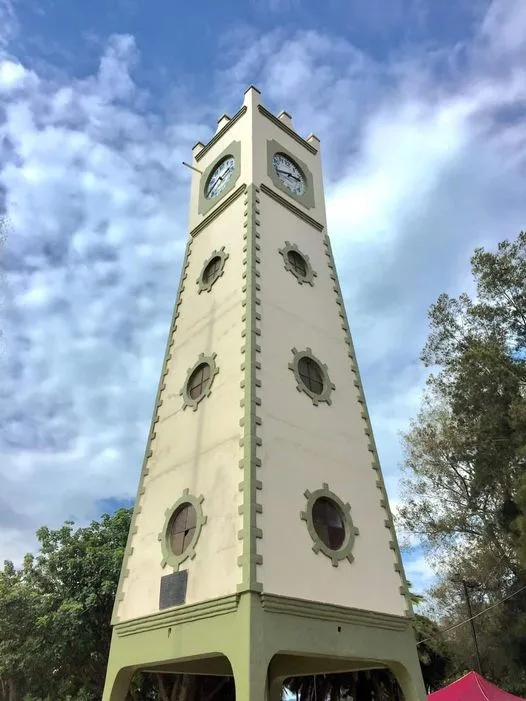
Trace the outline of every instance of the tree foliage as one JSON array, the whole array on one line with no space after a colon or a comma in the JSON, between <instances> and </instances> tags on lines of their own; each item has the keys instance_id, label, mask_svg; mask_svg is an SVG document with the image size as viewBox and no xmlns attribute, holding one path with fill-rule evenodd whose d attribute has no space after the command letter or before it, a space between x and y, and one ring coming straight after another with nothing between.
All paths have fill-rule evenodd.
<instances>
[{"instance_id":1,"label":"tree foliage","mask_svg":"<svg viewBox=\"0 0 526 701\"><path fill-rule=\"evenodd\" d=\"M104 681L111 631L109 623L130 520L130 510L120 509L112 516L105 515L87 527L74 529L70 521L55 531L42 526L37 533L41 549L37 557L27 555L18 571L9 561L0 573L0 676L4 697L12 701L29 694L37 698L65 699L71 697L81 700L100 697Z\"/></svg>"},{"instance_id":2,"label":"tree foliage","mask_svg":"<svg viewBox=\"0 0 526 701\"><path fill-rule=\"evenodd\" d=\"M422 354L424 365L433 368L420 412L403 438L405 453L399 521L403 530L417 537L435 563L440 562L440 579L431 596L438 616L445 625L467 618L465 598L454 580L465 579L478 583L472 594L474 610L478 612L519 590L526 580L526 235L522 231L514 242L502 241L495 252L477 248L470 262L476 291L475 299L464 293L455 299L443 293L429 311L430 333ZM525 598L519 594L477 619L484 670L489 677L517 693L525 693ZM475 668L470 626L461 626L450 634L458 669Z\"/></svg>"}]
</instances>

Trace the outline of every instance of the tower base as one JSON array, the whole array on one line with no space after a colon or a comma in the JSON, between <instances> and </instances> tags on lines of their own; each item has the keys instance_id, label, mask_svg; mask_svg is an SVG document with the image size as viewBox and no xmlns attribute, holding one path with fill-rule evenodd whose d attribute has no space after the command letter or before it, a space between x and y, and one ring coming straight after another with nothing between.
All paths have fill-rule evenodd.
<instances>
[{"instance_id":1,"label":"tower base","mask_svg":"<svg viewBox=\"0 0 526 701\"><path fill-rule=\"evenodd\" d=\"M124 701L132 676L136 671L234 676L237 701L279 701L284 680L290 677L385 667L393 672L407 701L426 701L426 696L410 619L267 594L245 593L161 612L145 618L128 621L114 626L104 691L102 701Z\"/></svg>"}]
</instances>

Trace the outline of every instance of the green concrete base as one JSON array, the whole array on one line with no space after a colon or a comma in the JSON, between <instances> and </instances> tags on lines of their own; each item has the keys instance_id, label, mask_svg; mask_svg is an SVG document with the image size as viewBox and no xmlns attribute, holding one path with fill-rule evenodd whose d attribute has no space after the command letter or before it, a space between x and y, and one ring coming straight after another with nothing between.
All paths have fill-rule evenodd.
<instances>
[{"instance_id":1,"label":"green concrete base","mask_svg":"<svg viewBox=\"0 0 526 701\"><path fill-rule=\"evenodd\" d=\"M389 667L396 677L407 701L425 701L426 697L410 619L373 613L266 594L246 592L237 595L199 604L166 610L147 618L117 624L114 628L102 701L124 701L132 675L138 670L177 673L234 676L238 701L276 701L280 699L283 681L289 677L383 667Z\"/></svg>"}]
</instances>

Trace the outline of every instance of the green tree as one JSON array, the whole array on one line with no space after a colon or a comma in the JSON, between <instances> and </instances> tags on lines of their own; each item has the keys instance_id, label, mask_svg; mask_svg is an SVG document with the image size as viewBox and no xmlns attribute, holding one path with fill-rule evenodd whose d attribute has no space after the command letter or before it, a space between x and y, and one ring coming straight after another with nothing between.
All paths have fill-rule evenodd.
<instances>
[{"instance_id":1,"label":"green tree","mask_svg":"<svg viewBox=\"0 0 526 701\"><path fill-rule=\"evenodd\" d=\"M18 570L7 561L0 573L0 701L94 701L102 696L111 636L111 614L131 518L131 509L120 509L111 516L107 515L83 528L74 528L73 522L67 522L59 529L40 528L37 533L40 549L36 557L28 554ZM216 677L158 674L136 674L127 697L132 701L188 701L199 698L208 701L234 701L233 679Z\"/></svg>"},{"instance_id":2,"label":"green tree","mask_svg":"<svg viewBox=\"0 0 526 701\"><path fill-rule=\"evenodd\" d=\"M55 531L42 526L37 533L40 544L40 552L36 558L27 558L23 573L28 582L46 599L46 609L39 621L48 642L46 647L55 687L74 695L86 689L96 697L102 694L111 634L110 622L116 587L120 571L131 516L130 509L119 509L111 516L103 515L100 521L94 521L87 527L74 530L73 523L68 522Z\"/></svg>"},{"instance_id":3,"label":"green tree","mask_svg":"<svg viewBox=\"0 0 526 701\"><path fill-rule=\"evenodd\" d=\"M74 530L71 521L55 531L44 527L36 533L41 547L37 558L27 555L21 568L16 570L12 563L6 562L0 574L0 678L4 680L2 690L8 689L7 700L16 701L28 694L38 698L65 699L72 696L79 701L100 698L103 686L111 633L110 620L114 597L131 516L130 510L120 509L111 516L105 515L87 527Z\"/></svg>"},{"instance_id":4,"label":"green tree","mask_svg":"<svg viewBox=\"0 0 526 701\"><path fill-rule=\"evenodd\" d=\"M0 573L0 701L18 701L28 689L28 685L38 676L38 664L31 665L31 675L25 663L39 651L33 636L34 621L38 618L41 602L24 580L20 572L15 570L11 562L5 562L4 567Z\"/></svg>"},{"instance_id":5,"label":"green tree","mask_svg":"<svg viewBox=\"0 0 526 701\"><path fill-rule=\"evenodd\" d=\"M448 676L451 672L453 660L448 644L437 624L429 618L421 614L416 614L413 622L418 648L417 647L425 688L430 691L435 691L443 687Z\"/></svg>"},{"instance_id":6,"label":"green tree","mask_svg":"<svg viewBox=\"0 0 526 701\"><path fill-rule=\"evenodd\" d=\"M442 625L466 619L465 603L451 580L456 573L479 584L473 594L475 609L479 610L497 602L526 583L526 247L526 233L521 232L515 242L500 242L495 253L477 248L471 262L477 295L474 301L465 293L454 299L443 293L430 310L430 334L422 355L425 365L436 370L430 377L423 407L403 438L406 459L403 467L402 498L399 521L403 529L417 535L432 558L441 562L442 580L432 594ZM478 620L485 667L494 681L518 688L524 675L524 633L514 625L514 620L522 620L520 612L507 613L508 606L501 606ZM470 627L462 626L450 638L458 650L457 662L465 666L465 652L473 647L466 642ZM518 599L513 606L523 606Z\"/></svg>"}]
</instances>

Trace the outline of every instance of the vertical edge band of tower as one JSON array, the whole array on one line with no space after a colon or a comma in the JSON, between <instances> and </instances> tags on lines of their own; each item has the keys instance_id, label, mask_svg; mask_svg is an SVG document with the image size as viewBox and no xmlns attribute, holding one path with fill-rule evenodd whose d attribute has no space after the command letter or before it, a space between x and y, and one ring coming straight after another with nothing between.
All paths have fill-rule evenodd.
<instances>
[{"instance_id":1,"label":"vertical edge band of tower","mask_svg":"<svg viewBox=\"0 0 526 701\"><path fill-rule=\"evenodd\" d=\"M406 600L406 615L411 618L414 616L408 582L406 578L391 511L388 497L382 473L378 454L359 370L356 358L355 351L335 263L329 236L325 233L324 242L335 293L341 319L341 324L348 348L348 354L351 361L351 369L355 376L355 385L359 394L359 401L362 407L361 415L365 424L364 429L369 442L369 450L372 456L371 467L376 471L377 477L376 485L381 494L381 505L386 512L385 527L389 529L391 537L389 545L395 554L394 570L400 575L402 583L400 587L400 593Z\"/></svg>"},{"instance_id":2,"label":"vertical edge band of tower","mask_svg":"<svg viewBox=\"0 0 526 701\"><path fill-rule=\"evenodd\" d=\"M133 551L131 544L132 539L137 531L137 519L141 511L141 498L145 491L144 483L148 474L148 463L152 453L152 444L156 437L155 426L158 421L158 411L162 403L162 394L165 388L165 379L168 372L168 364L171 359L171 350L173 343L173 336L177 326L177 321L182 303L182 297L187 277L187 272L193 238L189 237L186 246L174 308L168 333L161 373L153 409L151 422L146 445L131 521L123 557L123 561L115 598L111 621L112 625L118 624L117 615L119 603L124 599L124 582L128 575L127 562Z\"/></svg>"},{"instance_id":3,"label":"vertical edge band of tower","mask_svg":"<svg viewBox=\"0 0 526 701\"><path fill-rule=\"evenodd\" d=\"M242 369L243 377L241 384L243 394L241 405L243 412L240 423L243 430L240 442L242 453L240 462L243 478L239 485L242 496L242 503L239 508L242 519L242 528L238 535L242 545L242 553L238 561L241 571L241 580L237 591L262 591L262 585L258 580L257 566L262 564L262 557L257 551L257 543L263 534L258 525L257 514L262 512L262 507L258 500L258 491L263 487L258 475L258 469L261 465L261 459L258 454L262 439L256 433L261 420L256 410L261 403L256 391L261 384L257 374L260 366L259 358L261 349L259 343L260 332L259 323L261 316L259 311L260 301L258 294L260 287L258 279L259 249L259 207L259 189L251 184L245 194L244 208L243 259L243 294Z\"/></svg>"}]
</instances>

